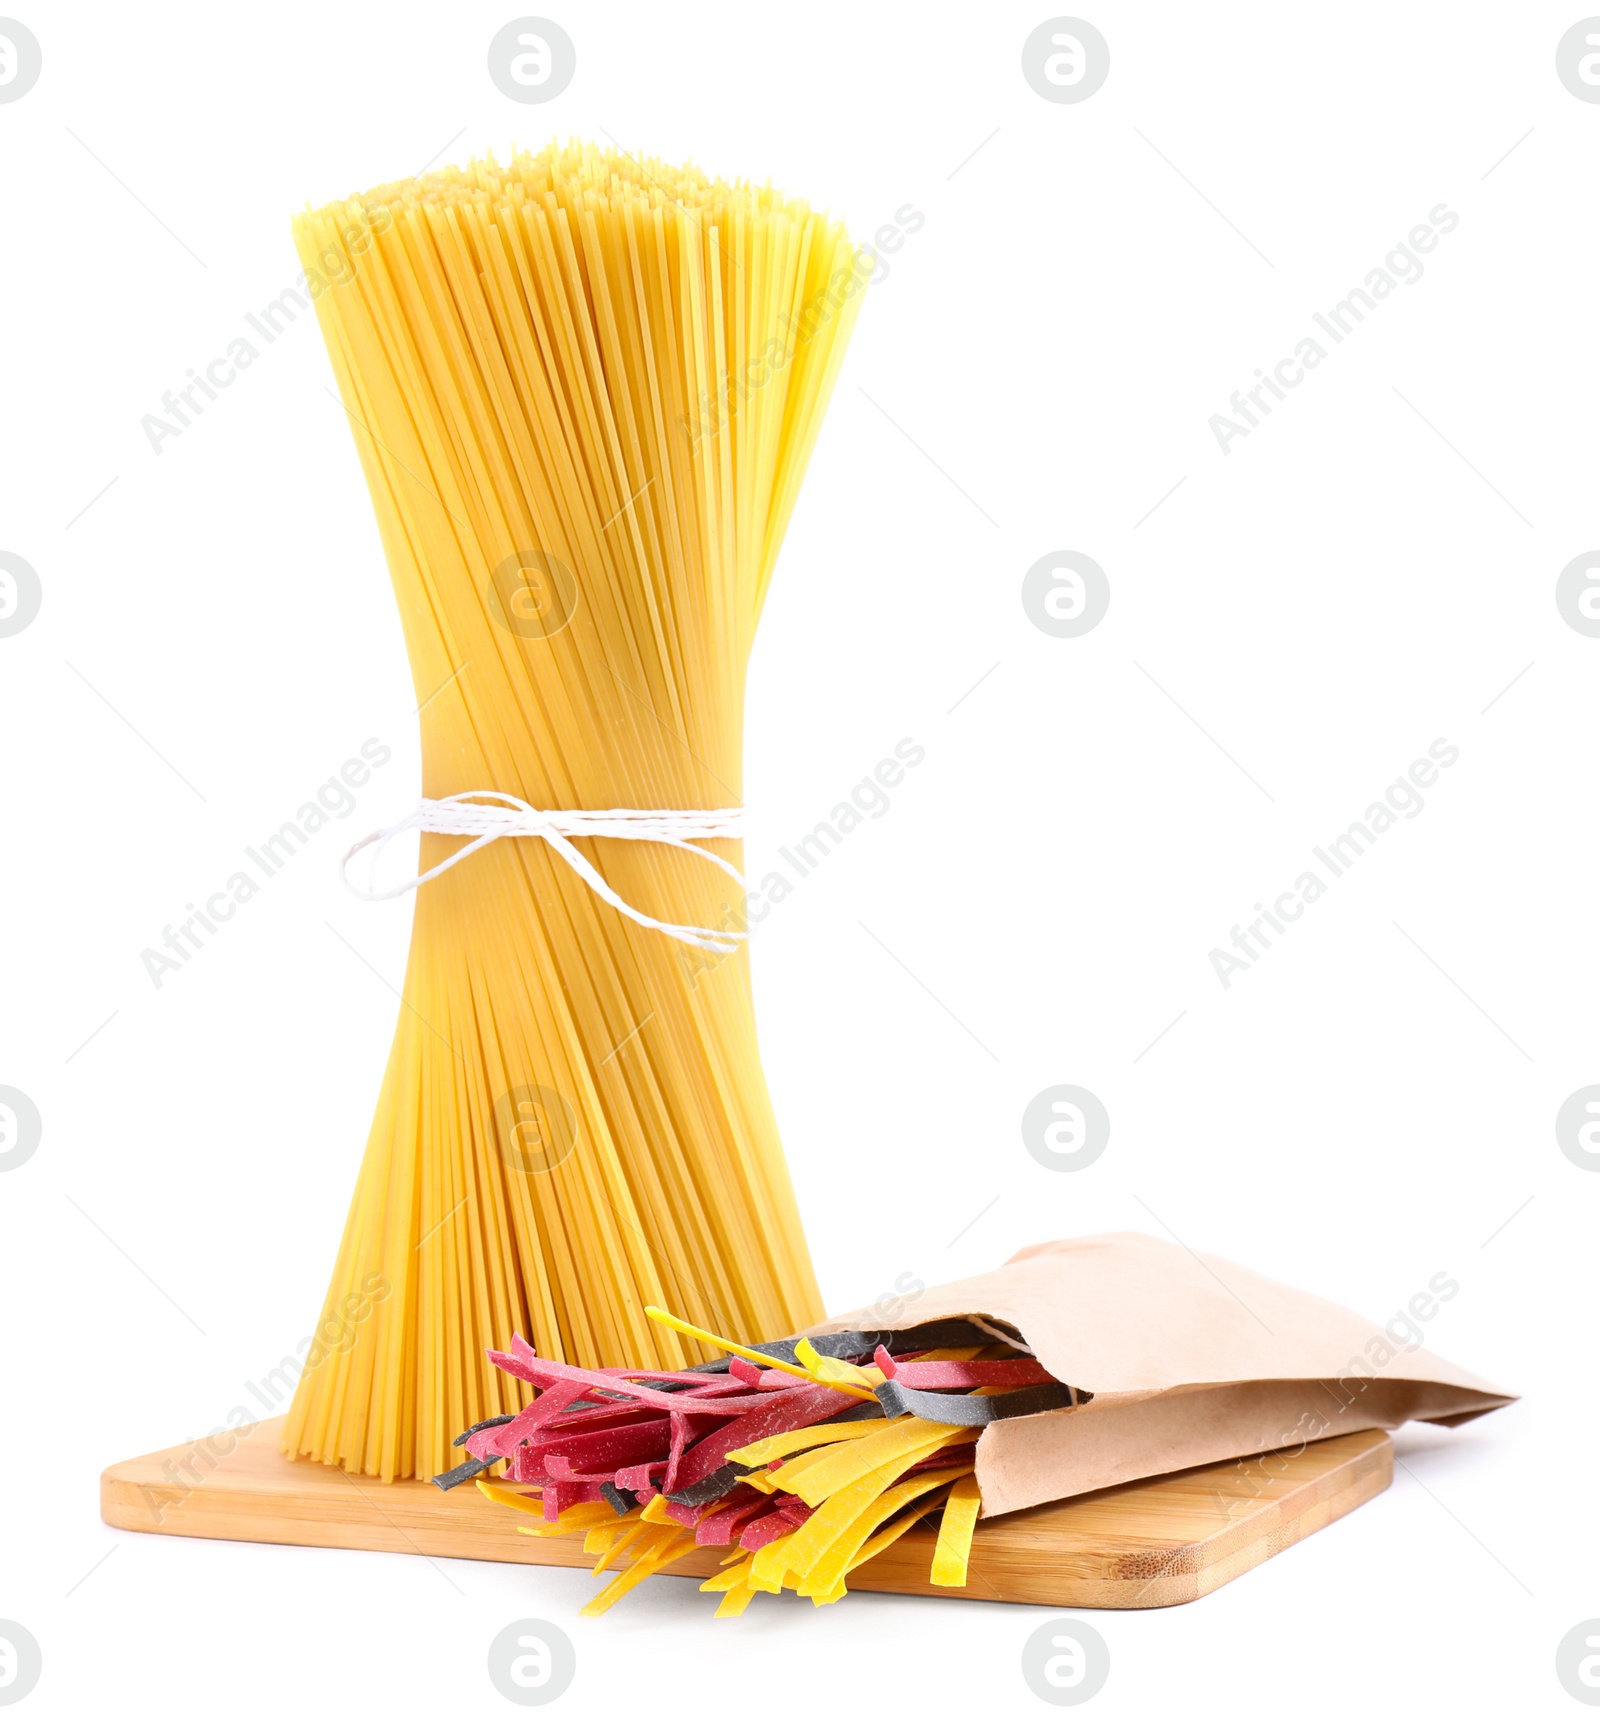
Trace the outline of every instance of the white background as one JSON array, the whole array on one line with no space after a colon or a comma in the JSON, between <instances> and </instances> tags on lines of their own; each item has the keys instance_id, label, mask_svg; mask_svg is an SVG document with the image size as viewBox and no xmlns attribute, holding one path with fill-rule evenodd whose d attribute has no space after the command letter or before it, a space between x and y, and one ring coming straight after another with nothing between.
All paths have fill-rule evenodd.
<instances>
[{"instance_id":1,"label":"white background","mask_svg":"<svg viewBox=\"0 0 1600 1724\"><path fill-rule=\"evenodd\" d=\"M25 1L44 76L0 117L7 234L1 544L39 570L43 610L0 649L5 895L0 1075L42 1110L43 1147L0 1183L7 1421L0 1466L0 1606L45 1648L30 1716L276 1717L510 1715L483 1672L488 1640L517 1616L556 1620L577 1643L578 1678L561 1705L588 1715L816 1717L821 1707L1044 1716L1017 1663L1044 1610L857 1596L830 1610L766 1598L729 1624L686 1582L653 1580L601 1622L578 1621L584 1574L117 1534L97 1521L98 1469L216 1426L315 1320L396 1015L410 909L356 904L334 878L337 852L416 797L415 701L363 479L309 314L157 456L139 424L296 279L289 212L441 160L571 133L778 182L870 233L909 203L926 218L870 294L790 533L752 669L747 748L755 873L909 736L927 761L760 929L755 959L765 1062L829 1305L985 1269L1037 1239L1134 1227L1216 1252L1384 1319L1442 1270L1461 1282L1426 1344L1527 1398L1458 1432L1411 1429L1391 1492L1192 1607L1094 1616L1113 1664L1091 1716L1567 1715L1552 1659L1569 1627L1595 1614L1593 1246L1600 1182L1558 1152L1555 1109L1596 1078L1595 733L1600 643L1568 628L1553 602L1557 571L1596 542L1595 107L1561 87L1554 47L1582 11L1552 5L1084 6L1112 50L1106 85L1082 105L1048 104L1021 77L1020 47L1047 7L556 5L578 51L576 79L549 107L517 107L486 76L486 44L516 10L491 6L70 7ZM349 820L334 824L158 992L139 957L372 736L395 750ZM1207 957L1442 736L1461 759L1251 970L1222 988ZM1207 424L1442 202L1460 226L1252 435L1221 454ZM1057 1082L1095 1091L1113 1121L1107 1153L1079 1174L1038 1166L1018 1134L1025 1103ZM1093 556L1111 581L1109 616L1078 640L1040 633L1019 600L1028 565L1059 548Z\"/></svg>"}]
</instances>

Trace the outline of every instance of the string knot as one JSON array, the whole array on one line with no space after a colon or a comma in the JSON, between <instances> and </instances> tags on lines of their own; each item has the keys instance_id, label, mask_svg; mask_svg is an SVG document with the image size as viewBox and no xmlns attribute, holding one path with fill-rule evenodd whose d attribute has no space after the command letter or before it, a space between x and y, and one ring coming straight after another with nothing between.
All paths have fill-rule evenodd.
<instances>
[{"instance_id":1,"label":"string knot","mask_svg":"<svg viewBox=\"0 0 1600 1724\"><path fill-rule=\"evenodd\" d=\"M488 791L461 793L437 800L422 799L415 810L393 825L370 834L348 849L340 863L341 879L354 896L369 902L388 900L418 888L499 838L534 837L547 842L604 901L643 927L658 931L687 944L722 953L733 953L748 931L719 931L658 920L627 904L569 840L576 838L613 838L662 844L694 854L718 866L747 893L749 887L737 868L716 853L700 848L700 840L743 838L743 810L540 810L509 794ZM472 840L422 875L382 891L375 884L377 862L389 842L410 831L468 837ZM347 865L368 846L376 846L369 860L366 889L351 881Z\"/></svg>"}]
</instances>

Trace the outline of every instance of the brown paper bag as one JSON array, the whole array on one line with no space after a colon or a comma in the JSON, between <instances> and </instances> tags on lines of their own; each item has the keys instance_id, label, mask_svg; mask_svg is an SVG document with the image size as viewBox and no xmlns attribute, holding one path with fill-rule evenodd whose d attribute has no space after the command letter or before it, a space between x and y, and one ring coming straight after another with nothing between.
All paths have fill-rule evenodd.
<instances>
[{"instance_id":1,"label":"brown paper bag","mask_svg":"<svg viewBox=\"0 0 1600 1724\"><path fill-rule=\"evenodd\" d=\"M944 1318L969 1317L1016 1334L1052 1374L1089 1397L1079 1406L998 1421L985 1427L975 1455L985 1517L1157 1474L1282 1448L1297 1452L1309 1441L1365 1429L1394 1429L1411 1418L1451 1426L1517 1398L1421 1349L1425 1327L1460 1288L1448 1275L1438 1273L1383 1325L1232 1264L1146 1235L1119 1232L1028 1247L992 1273L933 1288L899 1301L892 1324L880 1305L815 1325L814 1336L849 1329L901 1329Z\"/></svg>"}]
</instances>

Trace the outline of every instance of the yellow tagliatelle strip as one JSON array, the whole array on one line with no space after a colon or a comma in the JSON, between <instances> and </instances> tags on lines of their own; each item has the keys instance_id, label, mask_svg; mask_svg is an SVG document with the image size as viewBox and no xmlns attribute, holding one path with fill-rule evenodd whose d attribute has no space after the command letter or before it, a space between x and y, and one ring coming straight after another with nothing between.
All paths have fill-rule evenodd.
<instances>
[{"instance_id":1,"label":"yellow tagliatelle strip","mask_svg":"<svg viewBox=\"0 0 1600 1724\"><path fill-rule=\"evenodd\" d=\"M525 1513L543 1515L542 1502L539 1495L529 1495L513 1491L479 1476L474 1481L479 1491L486 1497L500 1505L513 1508ZM595 1505L574 1505L582 1507L591 1507Z\"/></svg>"},{"instance_id":2,"label":"yellow tagliatelle strip","mask_svg":"<svg viewBox=\"0 0 1600 1724\"><path fill-rule=\"evenodd\" d=\"M927 1513L931 1505L921 1503L876 1533L862 1545L850 1562L848 1572L852 1572L875 1557L920 1523Z\"/></svg>"},{"instance_id":3,"label":"yellow tagliatelle strip","mask_svg":"<svg viewBox=\"0 0 1600 1724\"><path fill-rule=\"evenodd\" d=\"M821 1424L780 1433L774 1436L758 1440L740 1449L728 1453L727 1459L751 1466L761 1466L770 1461L836 1442L851 1441L871 1433L878 1428L876 1421L855 1420L847 1423Z\"/></svg>"},{"instance_id":4,"label":"yellow tagliatelle strip","mask_svg":"<svg viewBox=\"0 0 1600 1724\"><path fill-rule=\"evenodd\" d=\"M659 1324L706 1345L715 1347L743 1360L824 1386L835 1387L865 1400L876 1399L869 1388L864 1392L850 1379L828 1380L806 1364L791 1364L754 1349L741 1346L685 1321L655 1306L646 1306L646 1315ZM797 1349L797 1359L802 1348L809 1348L809 1342L802 1341ZM811 1359L818 1359L814 1349L810 1349ZM821 1361L830 1365L836 1361Z\"/></svg>"},{"instance_id":5,"label":"yellow tagliatelle strip","mask_svg":"<svg viewBox=\"0 0 1600 1724\"><path fill-rule=\"evenodd\" d=\"M969 1427L937 1423L906 1415L876 1427L871 1435L851 1444L833 1446L816 1457L804 1456L770 1472L779 1489L792 1491L814 1509L840 1490L898 1460L926 1455L944 1444L974 1434ZM902 1464L890 1477L905 1469Z\"/></svg>"},{"instance_id":6,"label":"yellow tagliatelle strip","mask_svg":"<svg viewBox=\"0 0 1600 1724\"><path fill-rule=\"evenodd\" d=\"M832 1388L844 1390L865 1389L872 1393L884 1380L883 1374L877 1366L858 1366L846 1361L819 1357L816 1373L818 1382Z\"/></svg>"},{"instance_id":7,"label":"yellow tagliatelle strip","mask_svg":"<svg viewBox=\"0 0 1600 1724\"><path fill-rule=\"evenodd\" d=\"M537 1525L522 1525L516 1530L535 1536L556 1536L618 1524L619 1518L609 1503L577 1503L566 1509L555 1521L542 1521ZM474 1482L482 1494L499 1505L515 1509L524 1514L543 1515L542 1503L538 1497L529 1498L478 1477Z\"/></svg>"},{"instance_id":8,"label":"yellow tagliatelle strip","mask_svg":"<svg viewBox=\"0 0 1600 1724\"><path fill-rule=\"evenodd\" d=\"M922 1520L932 1504L922 1503L877 1533L863 1545L849 1563L847 1572L852 1572L887 1548ZM848 1589L845 1579L841 1577L827 1591L815 1591L815 1581L809 1595L816 1606L834 1603L846 1596ZM727 1614L739 1614L731 1609Z\"/></svg>"},{"instance_id":9,"label":"yellow tagliatelle strip","mask_svg":"<svg viewBox=\"0 0 1600 1724\"><path fill-rule=\"evenodd\" d=\"M772 1540L755 1553L750 1566L750 1584L754 1589L774 1593L780 1592L788 1571L787 1553L797 1534L790 1533Z\"/></svg>"},{"instance_id":10,"label":"yellow tagliatelle strip","mask_svg":"<svg viewBox=\"0 0 1600 1724\"><path fill-rule=\"evenodd\" d=\"M754 1588L746 1581L724 1593L714 1614L717 1618L739 1616L747 1609L754 1595Z\"/></svg>"},{"instance_id":11,"label":"yellow tagliatelle strip","mask_svg":"<svg viewBox=\"0 0 1600 1724\"><path fill-rule=\"evenodd\" d=\"M640 1516L625 1524L625 1530L612 1537L603 1550L598 1552L598 1559L591 1572L597 1576L601 1573L642 1537L647 1537L646 1524Z\"/></svg>"},{"instance_id":12,"label":"yellow tagliatelle strip","mask_svg":"<svg viewBox=\"0 0 1600 1724\"><path fill-rule=\"evenodd\" d=\"M885 1490L859 1514L808 1570L798 1591L804 1596L829 1595L840 1585L862 1547L878 1527L895 1516L911 1502L934 1493L940 1495L966 1472L963 1466L917 1474ZM926 1514L936 1505L937 1499L922 1504L921 1513Z\"/></svg>"},{"instance_id":13,"label":"yellow tagliatelle strip","mask_svg":"<svg viewBox=\"0 0 1600 1724\"><path fill-rule=\"evenodd\" d=\"M819 1354L809 1338L803 1338L795 1345L796 1362L808 1371L816 1382L837 1388L860 1388L873 1389L884 1380L882 1371L876 1367L867 1369L848 1362Z\"/></svg>"},{"instance_id":14,"label":"yellow tagliatelle strip","mask_svg":"<svg viewBox=\"0 0 1600 1724\"><path fill-rule=\"evenodd\" d=\"M932 1583L939 1586L962 1587L966 1585L970 1547L981 1504L981 1498L975 1473L969 1474L954 1485L945 1503L930 1573Z\"/></svg>"},{"instance_id":15,"label":"yellow tagliatelle strip","mask_svg":"<svg viewBox=\"0 0 1600 1724\"><path fill-rule=\"evenodd\" d=\"M646 1534L634 1561L601 1592L586 1602L578 1614L584 1617L594 1617L604 1613L649 1575L694 1549L694 1536L680 1528L673 1530L663 1528L653 1536Z\"/></svg>"},{"instance_id":16,"label":"yellow tagliatelle strip","mask_svg":"<svg viewBox=\"0 0 1600 1724\"><path fill-rule=\"evenodd\" d=\"M536 1537L550 1537L588 1531L592 1527L611 1523L617 1519L613 1510L605 1503L575 1505L564 1512L556 1521L533 1525L524 1524L517 1527L517 1532Z\"/></svg>"},{"instance_id":17,"label":"yellow tagliatelle strip","mask_svg":"<svg viewBox=\"0 0 1600 1724\"><path fill-rule=\"evenodd\" d=\"M831 1450L832 1444L822 1448L805 1451L769 1470L768 1475L771 1490L775 1492L780 1490L799 1494L797 1487L810 1471L815 1470Z\"/></svg>"},{"instance_id":18,"label":"yellow tagliatelle strip","mask_svg":"<svg viewBox=\"0 0 1600 1724\"><path fill-rule=\"evenodd\" d=\"M920 1443L905 1450L823 1498L803 1525L783 1542L787 1565L804 1579L810 1569L878 1495L910 1467L938 1450L948 1440L942 1433L949 1427L931 1426L936 1435L921 1438ZM769 1547L757 1554L758 1570Z\"/></svg>"}]
</instances>

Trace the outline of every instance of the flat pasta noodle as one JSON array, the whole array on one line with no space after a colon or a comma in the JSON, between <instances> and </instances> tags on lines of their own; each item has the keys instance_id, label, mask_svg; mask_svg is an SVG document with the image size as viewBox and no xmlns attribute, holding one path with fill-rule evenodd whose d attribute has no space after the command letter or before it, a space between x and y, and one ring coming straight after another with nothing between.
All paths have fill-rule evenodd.
<instances>
[{"instance_id":1,"label":"flat pasta noodle","mask_svg":"<svg viewBox=\"0 0 1600 1724\"><path fill-rule=\"evenodd\" d=\"M911 1465L936 1451L944 1442L943 1436L921 1436L915 1444L870 1472L861 1475L820 1501L809 1519L783 1542L783 1569L779 1569L770 1545L756 1556L756 1572L758 1583L763 1574L775 1574L780 1581L789 1567L802 1576L830 1545L881 1492L896 1481Z\"/></svg>"},{"instance_id":2,"label":"flat pasta noodle","mask_svg":"<svg viewBox=\"0 0 1600 1724\"><path fill-rule=\"evenodd\" d=\"M659 1535L642 1538L633 1560L603 1591L587 1601L580 1609L579 1616L592 1617L602 1614L645 1578L694 1549L694 1539L681 1533L663 1530Z\"/></svg>"},{"instance_id":3,"label":"flat pasta noodle","mask_svg":"<svg viewBox=\"0 0 1600 1724\"><path fill-rule=\"evenodd\" d=\"M754 1598L754 1588L744 1581L740 1584L726 1589L713 1616L720 1618L742 1615Z\"/></svg>"},{"instance_id":4,"label":"flat pasta noodle","mask_svg":"<svg viewBox=\"0 0 1600 1724\"><path fill-rule=\"evenodd\" d=\"M946 1443L967 1438L969 1434L960 1426L931 1423L910 1415L886 1422L861 1441L848 1446L831 1445L827 1450L807 1454L770 1471L769 1476L779 1489L792 1490L813 1506L866 1476L875 1475L885 1463L910 1462L910 1458L932 1452Z\"/></svg>"},{"instance_id":5,"label":"flat pasta noodle","mask_svg":"<svg viewBox=\"0 0 1600 1724\"><path fill-rule=\"evenodd\" d=\"M739 807L746 665L780 548L871 268L838 221L781 192L582 143L402 180L298 216L294 235L367 482L405 634L419 710L425 797L499 791L543 810L714 810ZM285 1451L387 1479L440 1473L456 1431L527 1404L528 1389L497 1372L485 1352L518 1330L560 1362L679 1368L709 1356L704 1344L651 1322L645 1308L669 1305L692 1329L790 1336L823 1313L758 1057L747 957L689 947L618 914L541 839L506 837L419 887L396 1034L317 1332L341 1337L301 1378L281 1435ZM740 932L744 902L704 855L608 836L572 842L626 903L673 923ZM426 833L420 873L459 850L462 839ZM737 866L742 846L717 838L701 848Z\"/></svg>"},{"instance_id":6,"label":"flat pasta noodle","mask_svg":"<svg viewBox=\"0 0 1600 1724\"><path fill-rule=\"evenodd\" d=\"M847 1424L820 1424L781 1433L729 1451L727 1459L755 1466L794 1455L802 1451L841 1442L856 1440L871 1433L877 1427L872 1423L855 1422Z\"/></svg>"},{"instance_id":7,"label":"flat pasta noodle","mask_svg":"<svg viewBox=\"0 0 1600 1724\"><path fill-rule=\"evenodd\" d=\"M975 1476L968 1475L955 1483L945 1502L930 1573L932 1583L939 1586L962 1587L966 1585L970 1548L981 1504L981 1500Z\"/></svg>"},{"instance_id":8,"label":"flat pasta noodle","mask_svg":"<svg viewBox=\"0 0 1600 1724\"><path fill-rule=\"evenodd\" d=\"M497 1504L513 1508L528 1514L541 1515L543 1511L538 1493L512 1491L479 1477L474 1482L479 1492Z\"/></svg>"},{"instance_id":9,"label":"flat pasta noodle","mask_svg":"<svg viewBox=\"0 0 1600 1724\"><path fill-rule=\"evenodd\" d=\"M919 1497L938 1492L935 1500L923 1504L922 1513L930 1512L953 1482L972 1476L966 1468L958 1467L915 1475L888 1488L869 1504L806 1571L797 1590L804 1596L833 1598L860 1550L878 1528Z\"/></svg>"}]
</instances>

